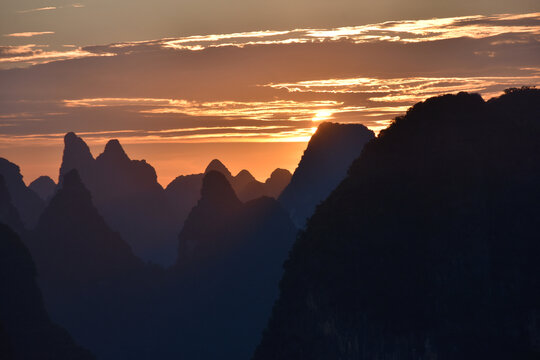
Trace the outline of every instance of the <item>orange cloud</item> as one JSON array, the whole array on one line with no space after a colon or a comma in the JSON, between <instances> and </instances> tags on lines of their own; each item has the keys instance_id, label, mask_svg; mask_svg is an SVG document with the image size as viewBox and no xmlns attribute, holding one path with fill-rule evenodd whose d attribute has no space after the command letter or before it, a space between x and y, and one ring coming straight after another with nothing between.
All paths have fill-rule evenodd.
<instances>
[{"instance_id":1,"label":"orange cloud","mask_svg":"<svg viewBox=\"0 0 540 360\"><path fill-rule=\"evenodd\" d=\"M50 6L48 7L36 8L32 9L24 10L17 11L17 13L27 13L43 11L56 10L57 8L58 7Z\"/></svg>"},{"instance_id":2,"label":"orange cloud","mask_svg":"<svg viewBox=\"0 0 540 360\"><path fill-rule=\"evenodd\" d=\"M10 37L30 37L42 35L47 35L54 34L54 32L50 31L44 31L40 32L22 32L16 33L6 34L3 36Z\"/></svg>"}]
</instances>

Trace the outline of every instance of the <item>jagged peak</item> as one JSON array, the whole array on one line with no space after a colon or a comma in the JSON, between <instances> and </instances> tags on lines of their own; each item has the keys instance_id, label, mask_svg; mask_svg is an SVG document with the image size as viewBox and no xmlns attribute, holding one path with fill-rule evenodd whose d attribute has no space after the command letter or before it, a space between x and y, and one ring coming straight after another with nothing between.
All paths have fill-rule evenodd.
<instances>
[{"instance_id":1,"label":"jagged peak","mask_svg":"<svg viewBox=\"0 0 540 360\"><path fill-rule=\"evenodd\" d=\"M224 174L218 171L211 170L204 176L201 191L201 202L206 203L210 203L218 205L235 205L241 203L231 185L228 181Z\"/></svg>"},{"instance_id":2,"label":"jagged peak","mask_svg":"<svg viewBox=\"0 0 540 360\"><path fill-rule=\"evenodd\" d=\"M100 154L98 158L103 158L119 160L130 160L119 141L116 139L112 139L108 141L102 154Z\"/></svg>"},{"instance_id":3,"label":"jagged peak","mask_svg":"<svg viewBox=\"0 0 540 360\"><path fill-rule=\"evenodd\" d=\"M88 146L84 140L73 132L68 132L64 137L64 146L65 144L64 153L65 155L66 151L67 150L75 150L75 149L83 151L84 154L88 154L89 156L93 158L93 157Z\"/></svg>"},{"instance_id":4,"label":"jagged peak","mask_svg":"<svg viewBox=\"0 0 540 360\"><path fill-rule=\"evenodd\" d=\"M83 139L79 137L73 132L68 132L64 138L64 147L62 160L62 164L60 170L59 182L61 182L64 174L73 169L81 169L86 167L95 160L92 155L88 146Z\"/></svg>"},{"instance_id":5,"label":"jagged peak","mask_svg":"<svg viewBox=\"0 0 540 360\"><path fill-rule=\"evenodd\" d=\"M228 169L221 161L217 159L213 159L208 165L206 169L205 168L205 173L207 173L211 171L216 171L221 173L227 177L228 178L232 177L232 175Z\"/></svg>"}]
</instances>

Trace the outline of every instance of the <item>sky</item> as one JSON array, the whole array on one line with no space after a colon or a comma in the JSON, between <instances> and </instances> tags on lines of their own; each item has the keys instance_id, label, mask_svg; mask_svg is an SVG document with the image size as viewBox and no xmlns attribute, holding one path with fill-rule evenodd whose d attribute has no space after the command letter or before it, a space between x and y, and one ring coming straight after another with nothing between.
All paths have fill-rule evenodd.
<instances>
[{"instance_id":1,"label":"sky","mask_svg":"<svg viewBox=\"0 0 540 360\"><path fill-rule=\"evenodd\" d=\"M218 157L235 173L245 168L264 181L277 166L294 171L309 138L322 120L364 124L377 133L414 103L442 93L479 92L486 99L500 94L504 88L540 84L540 1L474 1L380 0L375 2L344 0L329 1L313 0L308 1L210 0L104 1L4 0L0 5L0 156L18 164L27 183L44 174L57 180L65 132L74 131L88 143L96 157L110 138L118 138L132 159L147 159L156 169L160 183L165 186L178 175L202 172L209 161Z\"/></svg>"}]
</instances>

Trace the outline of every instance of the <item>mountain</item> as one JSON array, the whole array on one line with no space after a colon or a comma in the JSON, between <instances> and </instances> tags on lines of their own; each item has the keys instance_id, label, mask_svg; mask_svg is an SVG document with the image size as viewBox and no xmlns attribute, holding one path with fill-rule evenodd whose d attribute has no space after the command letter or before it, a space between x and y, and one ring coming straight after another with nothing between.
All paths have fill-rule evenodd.
<instances>
[{"instance_id":1,"label":"mountain","mask_svg":"<svg viewBox=\"0 0 540 360\"><path fill-rule=\"evenodd\" d=\"M216 171L222 173L233 188L240 200L244 202L258 198L263 196L267 196L276 198L290 181L291 174L288 170L280 169L276 169L265 183L258 182L246 169L242 170L234 177L224 164L216 158L209 163L204 172L200 174L186 175L179 176L175 179L166 187L165 192L169 200L169 204L180 224L183 224L190 212L197 203L200 198L200 196L204 175L211 171Z\"/></svg>"},{"instance_id":2,"label":"mountain","mask_svg":"<svg viewBox=\"0 0 540 360\"><path fill-rule=\"evenodd\" d=\"M241 187L238 193L238 195L242 201L249 201L264 196L271 197L277 199L282 192L291 181L292 175L288 170L278 168L272 172L271 176L263 183L260 182L254 179Z\"/></svg>"},{"instance_id":3,"label":"mountain","mask_svg":"<svg viewBox=\"0 0 540 360\"><path fill-rule=\"evenodd\" d=\"M188 330L179 341L182 345L181 357L204 359L224 358L247 359L253 352L277 294L279 279L282 273L282 264L295 238L296 230L288 215L275 199L265 197L244 203L240 201L224 175L216 171L210 171L204 176L200 200L187 219L179 237L179 250L177 270L183 285L183 296L179 299L180 307L185 314L180 317Z\"/></svg>"},{"instance_id":4,"label":"mountain","mask_svg":"<svg viewBox=\"0 0 540 360\"><path fill-rule=\"evenodd\" d=\"M106 279L118 276L122 276L141 267L142 263L133 253L128 244L121 238L119 234L111 230L92 202L92 196L83 184L76 170L72 170L64 175L61 186L44 211L36 227L29 236L29 245L40 273L40 280L46 290L50 288L54 291L67 289L71 291L78 288L83 289Z\"/></svg>"},{"instance_id":5,"label":"mountain","mask_svg":"<svg viewBox=\"0 0 540 360\"><path fill-rule=\"evenodd\" d=\"M280 202L289 212L297 227L303 228L307 219L312 215L317 205L328 196L335 187L344 179L353 160L359 156L365 144L374 138L374 133L363 125L357 124L341 124L324 122L319 125L317 130L310 140L298 166L293 175L288 186L284 189L279 198Z\"/></svg>"},{"instance_id":6,"label":"mountain","mask_svg":"<svg viewBox=\"0 0 540 360\"><path fill-rule=\"evenodd\" d=\"M154 168L143 160L131 160L125 152L118 140L110 140L106 145L103 153L94 159L88 147L84 141L73 133L67 133L64 140L65 145L59 179L61 184L65 174L72 169L76 169L85 185L91 192L95 205L112 229L119 232L124 239L129 243L137 255L147 260L166 265L174 262L174 256L176 248L176 238L181 226L181 222L171 207L164 191L157 181L157 176Z\"/></svg>"},{"instance_id":7,"label":"mountain","mask_svg":"<svg viewBox=\"0 0 540 360\"><path fill-rule=\"evenodd\" d=\"M253 359L482 359L538 359L540 355L540 243L538 233L540 219L540 89L508 89L506 94L485 102L479 95L463 93L432 98L417 104L365 147L361 155L352 165L347 177L318 208L297 240L286 263L284 276L280 284L280 295L262 340Z\"/></svg>"},{"instance_id":8,"label":"mountain","mask_svg":"<svg viewBox=\"0 0 540 360\"><path fill-rule=\"evenodd\" d=\"M56 188L56 184L54 182L50 177L46 176L41 176L30 183L28 187L38 195L42 200L47 201L52 197Z\"/></svg>"},{"instance_id":9,"label":"mountain","mask_svg":"<svg viewBox=\"0 0 540 360\"><path fill-rule=\"evenodd\" d=\"M23 222L26 228L32 228L36 223L44 207L44 201L39 196L26 186L24 182L18 166L1 157L0 160L0 173L3 177L13 203L13 204L18 211Z\"/></svg>"},{"instance_id":10,"label":"mountain","mask_svg":"<svg viewBox=\"0 0 540 360\"><path fill-rule=\"evenodd\" d=\"M25 230L24 226L17 210L12 203L11 197L9 193L8 189L3 176L0 174L0 223L5 224L19 234L23 234Z\"/></svg>"},{"instance_id":11,"label":"mountain","mask_svg":"<svg viewBox=\"0 0 540 360\"><path fill-rule=\"evenodd\" d=\"M116 346L111 346L111 341L120 341L124 334L132 334L129 329L135 329L137 323L144 324L142 320L144 311L139 305L141 298L150 298L152 294L142 295L147 289L146 284L150 271L139 258L134 255L130 247L119 234L111 229L93 204L92 197L75 169L63 175L62 183L44 211L35 229L29 233L27 243L35 260L39 275L39 282L42 289L46 306L53 319L61 325L68 329L77 341L96 352L100 358L112 351L118 351ZM130 349L125 349L124 353L132 359ZM146 333L139 328L138 333ZM159 279L155 277L157 284Z\"/></svg>"},{"instance_id":12,"label":"mountain","mask_svg":"<svg viewBox=\"0 0 540 360\"><path fill-rule=\"evenodd\" d=\"M193 174L191 175L181 175L174 179L165 189L166 196L172 209L176 215L178 223L183 225L191 210L197 203L199 199L202 185L202 180L205 174Z\"/></svg>"},{"instance_id":13,"label":"mountain","mask_svg":"<svg viewBox=\"0 0 540 360\"><path fill-rule=\"evenodd\" d=\"M36 282L36 271L30 254L17 235L7 226L0 224L0 294L0 352L2 359L9 360L13 359L30 360L36 359L79 360L95 359L91 353L75 344L70 335L62 328L52 323L46 311L42 300L41 293Z\"/></svg>"}]
</instances>

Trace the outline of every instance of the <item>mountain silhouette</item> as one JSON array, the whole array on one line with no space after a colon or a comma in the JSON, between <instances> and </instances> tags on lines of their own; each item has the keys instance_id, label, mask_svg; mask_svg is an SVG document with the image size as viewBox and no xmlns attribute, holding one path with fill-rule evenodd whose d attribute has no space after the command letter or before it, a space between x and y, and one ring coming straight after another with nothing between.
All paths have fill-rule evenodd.
<instances>
[{"instance_id":1,"label":"mountain silhouette","mask_svg":"<svg viewBox=\"0 0 540 360\"><path fill-rule=\"evenodd\" d=\"M17 234L5 225L0 223L0 294L0 354L2 359L11 360L39 360L44 359L87 360L94 359L93 355L86 350L76 345L70 335L62 328L52 323L45 309L36 280L36 271L30 253L21 241Z\"/></svg>"},{"instance_id":2,"label":"mountain silhouette","mask_svg":"<svg viewBox=\"0 0 540 360\"><path fill-rule=\"evenodd\" d=\"M18 166L1 157L0 160L0 173L3 177L12 201L20 216L26 228L32 228L36 223L44 207L44 201L33 191L26 186L24 182Z\"/></svg>"},{"instance_id":3,"label":"mountain silhouette","mask_svg":"<svg viewBox=\"0 0 540 360\"><path fill-rule=\"evenodd\" d=\"M53 319L70 331L77 341L96 352L99 357L115 348L109 343L134 326L133 322L141 319L143 310L137 307L139 291L146 291L147 270L141 260L134 255L130 247L119 234L111 229L93 204L91 194L84 185L75 169L63 175L62 183L44 211L35 229L29 233L27 241L39 273L39 282L42 289L47 308Z\"/></svg>"},{"instance_id":4,"label":"mountain silhouette","mask_svg":"<svg viewBox=\"0 0 540 360\"><path fill-rule=\"evenodd\" d=\"M142 262L135 256L127 243L121 238L119 234L111 230L92 202L92 196L82 182L76 170L72 170L63 176L63 180L61 186L44 211L35 229L31 232L29 244L40 273L40 279L45 289L54 288L68 289L83 288L115 276L120 276L142 266Z\"/></svg>"},{"instance_id":5,"label":"mountain silhouette","mask_svg":"<svg viewBox=\"0 0 540 360\"><path fill-rule=\"evenodd\" d=\"M12 229L19 234L24 234L25 230L24 226L17 210L13 204L6 184L3 176L0 173L0 223L4 224Z\"/></svg>"},{"instance_id":6,"label":"mountain silhouette","mask_svg":"<svg viewBox=\"0 0 540 360\"><path fill-rule=\"evenodd\" d=\"M359 156L365 144L374 138L374 133L363 125L357 124L343 124L323 122L311 138L298 166L293 175L289 185L284 189L279 198L280 202L289 212L297 227L304 228L306 219L312 215L317 205L328 196L335 187L345 178L347 171L353 160Z\"/></svg>"},{"instance_id":7,"label":"mountain silhouette","mask_svg":"<svg viewBox=\"0 0 540 360\"><path fill-rule=\"evenodd\" d=\"M207 166L204 173L198 174L177 176L166 188L165 191L169 200L169 204L180 224L183 224L190 212L197 203L200 198L201 191L204 175L212 171L216 171L223 174L239 198L243 202L265 196L277 198L277 197L290 181L291 174L287 170L277 169L273 172L271 177L264 183L258 182L248 170L242 170L234 177L226 166L219 159L214 159Z\"/></svg>"},{"instance_id":8,"label":"mountain silhouette","mask_svg":"<svg viewBox=\"0 0 540 360\"><path fill-rule=\"evenodd\" d=\"M510 359L538 359L540 355L540 285L540 245L538 231L540 218L540 89L508 89L505 95L485 102L479 95L463 93L432 98L417 104L365 147L361 155L351 166L348 176L318 208L297 240L286 264L278 300L254 359Z\"/></svg>"},{"instance_id":9,"label":"mountain silhouette","mask_svg":"<svg viewBox=\"0 0 540 360\"><path fill-rule=\"evenodd\" d=\"M296 230L287 213L275 199L265 197L244 203L239 200L224 174L211 170L204 176L200 200L187 219L179 237L179 252L177 269L183 285L182 309L188 313L182 317L188 324L189 331L181 341L183 350L181 357L204 359L225 358L248 359L260 338L260 334L269 315L273 301L277 295L278 283L282 273L282 264L295 238Z\"/></svg>"},{"instance_id":10,"label":"mountain silhouette","mask_svg":"<svg viewBox=\"0 0 540 360\"><path fill-rule=\"evenodd\" d=\"M91 192L95 205L112 229L119 232L122 236L132 247L135 253L145 259L162 264L169 264L173 262L176 248L176 237L181 226L178 216L172 210L164 190L157 181L157 176L154 168L143 160L131 160L123 149L118 140L110 140L106 145L103 153L94 159L88 147L81 138L72 133L67 133L64 140L65 144L62 164L60 171L60 184L65 174L70 170L76 169L85 185Z\"/></svg>"},{"instance_id":11,"label":"mountain silhouette","mask_svg":"<svg viewBox=\"0 0 540 360\"><path fill-rule=\"evenodd\" d=\"M40 176L29 184L28 188L35 192L42 200L47 201L52 197L56 188L56 184L50 177L46 176Z\"/></svg>"},{"instance_id":12,"label":"mountain silhouette","mask_svg":"<svg viewBox=\"0 0 540 360\"><path fill-rule=\"evenodd\" d=\"M264 196L272 197L277 199L282 192L291 181L292 175L288 170L278 168L272 172L271 176L263 183L260 182L254 179L241 187L238 195L242 201L249 201Z\"/></svg>"}]
</instances>

